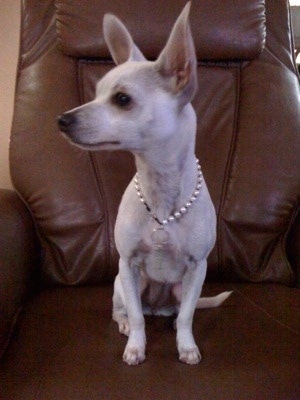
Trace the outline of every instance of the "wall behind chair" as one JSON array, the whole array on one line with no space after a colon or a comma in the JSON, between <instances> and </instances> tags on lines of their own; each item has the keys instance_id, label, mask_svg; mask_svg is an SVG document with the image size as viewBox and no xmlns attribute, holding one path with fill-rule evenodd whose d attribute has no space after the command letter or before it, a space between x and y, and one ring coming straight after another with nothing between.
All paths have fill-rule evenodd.
<instances>
[{"instance_id":1,"label":"wall behind chair","mask_svg":"<svg viewBox=\"0 0 300 400\"><path fill-rule=\"evenodd\" d=\"M20 0L0 0L0 188L12 188L9 172L8 151L13 109L15 82L18 53L20 22Z\"/></svg>"}]
</instances>

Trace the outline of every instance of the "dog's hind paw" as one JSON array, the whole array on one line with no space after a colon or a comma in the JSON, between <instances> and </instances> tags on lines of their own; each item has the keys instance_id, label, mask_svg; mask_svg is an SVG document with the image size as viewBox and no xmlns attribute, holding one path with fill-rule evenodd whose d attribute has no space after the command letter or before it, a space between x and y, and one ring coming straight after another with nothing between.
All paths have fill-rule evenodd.
<instances>
[{"instance_id":1,"label":"dog's hind paw","mask_svg":"<svg viewBox=\"0 0 300 400\"><path fill-rule=\"evenodd\" d=\"M119 331L119 333L125 335L125 336L129 336L130 332L130 327L129 322L127 316L123 315L124 314L120 315L116 313L113 313L113 320L117 322Z\"/></svg>"},{"instance_id":2,"label":"dog's hind paw","mask_svg":"<svg viewBox=\"0 0 300 400\"><path fill-rule=\"evenodd\" d=\"M194 346L196 347L185 349L183 349L179 350L179 360L187 364L193 365L198 364L201 360L201 355L197 346Z\"/></svg>"},{"instance_id":3,"label":"dog's hind paw","mask_svg":"<svg viewBox=\"0 0 300 400\"><path fill-rule=\"evenodd\" d=\"M130 327L128 319L123 319L123 320L118 322L118 325L120 334L122 334L126 336L129 336L130 332Z\"/></svg>"},{"instance_id":4,"label":"dog's hind paw","mask_svg":"<svg viewBox=\"0 0 300 400\"><path fill-rule=\"evenodd\" d=\"M125 349L123 356L123 361L125 362L129 365L137 365L141 363L145 360L145 350L141 348L135 347L128 347L128 345Z\"/></svg>"}]
</instances>

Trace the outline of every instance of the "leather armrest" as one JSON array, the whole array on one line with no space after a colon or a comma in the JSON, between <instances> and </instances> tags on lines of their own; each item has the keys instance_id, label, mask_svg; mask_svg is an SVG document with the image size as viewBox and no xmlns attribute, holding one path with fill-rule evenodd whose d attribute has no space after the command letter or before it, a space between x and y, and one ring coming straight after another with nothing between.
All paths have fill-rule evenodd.
<instances>
[{"instance_id":1,"label":"leather armrest","mask_svg":"<svg viewBox=\"0 0 300 400\"><path fill-rule=\"evenodd\" d=\"M37 282L37 268L40 258L40 246L35 227L30 214L25 205L14 191L8 190L0 189L0 322L0 357L3 354L8 343L19 311L22 305L33 289L34 284Z\"/></svg>"},{"instance_id":2,"label":"leather armrest","mask_svg":"<svg viewBox=\"0 0 300 400\"><path fill-rule=\"evenodd\" d=\"M287 251L288 257L296 276L296 285L299 289L300 287L300 209L299 209L296 217L290 230L287 240Z\"/></svg>"}]
</instances>

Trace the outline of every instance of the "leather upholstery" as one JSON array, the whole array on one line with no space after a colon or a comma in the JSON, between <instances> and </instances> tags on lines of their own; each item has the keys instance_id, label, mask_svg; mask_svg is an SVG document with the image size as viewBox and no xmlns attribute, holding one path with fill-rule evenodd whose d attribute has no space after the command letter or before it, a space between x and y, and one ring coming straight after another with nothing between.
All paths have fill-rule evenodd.
<instances>
[{"instance_id":1,"label":"leather upholstery","mask_svg":"<svg viewBox=\"0 0 300 400\"><path fill-rule=\"evenodd\" d=\"M0 291L0 316L1 320L0 329L0 358L8 342L13 324L24 302L30 293L36 289L37 283L37 272L41 257L39 244L34 225L29 212L24 206L18 195L12 191L0 189L0 218L2 230L0 228L0 262L1 268Z\"/></svg>"},{"instance_id":2,"label":"leather upholstery","mask_svg":"<svg viewBox=\"0 0 300 400\"><path fill-rule=\"evenodd\" d=\"M120 16L131 33L147 59L155 59L163 47L174 22L178 15L178 11L185 5L185 0L178 1L175 8L173 0L165 0L164 3L158 1L150 2L146 0L138 1L131 1L127 8L122 7L118 2L91 0L88 7L82 8L82 2L76 0L72 2L61 0L56 2L57 13L56 17L58 38L64 54L74 57L99 58L109 59L110 55L103 39L101 22L105 13L112 13ZM260 0L252 1L240 0L239 7L235 7L232 1L226 1L221 4L210 0L208 1L200 1L193 9L190 20L194 36L195 46L198 59L203 60L254 59L260 54L264 46L266 33L264 1ZM152 21L151 25L146 23L150 15Z\"/></svg>"},{"instance_id":3,"label":"leather upholstery","mask_svg":"<svg viewBox=\"0 0 300 400\"><path fill-rule=\"evenodd\" d=\"M202 310L195 314L194 333L199 343L203 358L198 366L188 366L178 362L175 345L175 335L170 318L160 317L146 319L148 346L146 362L136 367L129 367L121 361L126 339L118 333L116 325L111 319L112 286L73 288L58 288L44 291L26 306L19 319L11 345L0 366L0 377L1 399L6 400L58 400L123 399L138 400L171 399L248 400L298 400L300 392L299 381L299 309L300 303L298 289L264 283L263 288L254 284L226 284L206 284L204 294L212 295L229 288L235 290L232 296L221 309Z\"/></svg>"},{"instance_id":4,"label":"leather upholstery","mask_svg":"<svg viewBox=\"0 0 300 400\"><path fill-rule=\"evenodd\" d=\"M299 245L300 237L299 198L300 190L300 91L291 38L289 5L287 0L194 1L191 19L198 60L199 90L193 103L198 117L197 144L196 149L218 216L218 235L216 245L209 258L208 274L204 292L210 294L232 289L236 292L221 309L197 311L195 318L195 336L204 355L203 362L195 368L182 365L176 360L175 338L170 319L151 318L147 319L148 357L144 365L131 369L120 361L125 343L111 317L112 281L117 271L118 255L115 248L113 232L117 210L123 192L135 170L132 156L124 152L85 152L70 145L57 131L56 116L93 98L96 83L113 65L103 41L102 18L105 12L115 12L130 29L137 43L148 58L155 59L162 48L171 28L185 1L131 0L127 2L100 0L85 2L74 0L23 0L20 53L10 150L11 176L18 193L0 192L0 317L0 350L5 352L0 365L0 399L70 399L117 398L240 399L265 399L291 400L300 398L300 327L299 323L300 293L296 287L300 281Z\"/></svg>"},{"instance_id":5,"label":"leather upholstery","mask_svg":"<svg viewBox=\"0 0 300 400\"><path fill-rule=\"evenodd\" d=\"M199 89L194 104L198 117L197 151L218 213L218 242L210 258L208 278L263 282L295 283L295 274L286 258L284 242L298 207L300 187L300 162L297 149L297 137L299 133L299 89L288 31L289 16L286 2L268 2L266 10L262 1L247 2L247 6L236 9L229 0L227 6L214 6L216 19L224 15L224 35L231 38L229 26L236 27L235 20L239 12L248 21L240 35L233 33L238 38L235 53L228 48L228 58L206 62L199 60ZM23 22L23 39L11 149L11 170L14 183L32 211L38 227L44 249L43 276L47 283L78 284L93 284L111 280L116 272L118 259L113 240L113 229L117 210L122 194L134 171L132 159L128 154L86 153L70 146L57 132L56 116L93 98L95 82L113 66L106 58L86 58L85 54L97 54L97 35L104 10L111 9L105 2L92 2L89 8L81 2L58 1L55 6L48 0L40 5L38 14L44 23L26 11L26 4L30 10L31 1L25 2ZM215 20L208 23L201 19L200 44L207 36L212 49L219 44L219 30L211 28ZM173 20L165 9L161 9L161 2L156 2L160 25L165 39ZM233 55L243 58L249 49L249 59L254 56L253 43L257 43L256 58L264 45L264 52L252 62L232 60ZM154 37L150 30L142 29L137 37L141 43ZM125 14L130 10L141 9L140 1L132 1ZM265 43L265 11L271 27ZM122 15L124 8L116 3L112 10ZM175 16L181 8L179 4L169 8ZM76 58L67 56L61 51L61 46L68 53L76 52ZM88 43L91 49L82 49L82 41ZM202 15L203 3L196 13L192 16ZM77 51L74 41L77 36L77 24L79 30ZM278 17L282 21L272 33ZM225 40L218 45L225 52ZM95 44L90 40L95 29ZM274 98L279 92L281 97L275 103ZM147 55L155 50L146 48ZM133 12L131 20L137 19ZM92 14L97 15L96 23ZM151 7L155 11L155 1Z\"/></svg>"}]
</instances>

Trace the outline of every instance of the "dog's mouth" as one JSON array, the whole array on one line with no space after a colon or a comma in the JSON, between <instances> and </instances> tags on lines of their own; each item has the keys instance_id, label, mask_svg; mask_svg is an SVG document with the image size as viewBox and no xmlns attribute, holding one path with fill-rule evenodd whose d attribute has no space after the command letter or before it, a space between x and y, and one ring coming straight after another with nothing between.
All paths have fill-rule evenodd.
<instances>
[{"instance_id":1,"label":"dog's mouth","mask_svg":"<svg viewBox=\"0 0 300 400\"><path fill-rule=\"evenodd\" d=\"M138 153L136 154L143 152L143 149L139 147L133 147L129 145L117 140L107 141L103 141L95 143L85 143L81 140L71 135L61 131L61 134L73 145L84 150L88 151L109 150L107 151L120 150L127 150L133 153Z\"/></svg>"},{"instance_id":2,"label":"dog's mouth","mask_svg":"<svg viewBox=\"0 0 300 400\"><path fill-rule=\"evenodd\" d=\"M92 144L84 143L76 141L72 141L73 144L85 150L95 151L98 150L103 150L107 149L108 150L112 150L116 149L120 147L121 143L120 141L105 141L97 143Z\"/></svg>"},{"instance_id":3,"label":"dog's mouth","mask_svg":"<svg viewBox=\"0 0 300 400\"><path fill-rule=\"evenodd\" d=\"M97 144L93 144L87 145L92 147L95 146L97 147L98 146L115 145L119 145L122 143L119 141L103 141L105 142L95 143Z\"/></svg>"},{"instance_id":4,"label":"dog's mouth","mask_svg":"<svg viewBox=\"0 0 300 400\"><path fill-rule=\"evenodd\" d=\"M81 138L76 136L76 135L68 133L64 131L60 130L60 133L73 145L86 150L99 150L103 149L107 147L111 147L113 148L118 147L122 144L121 143L120 141L104 141L93 143L87 143L82 141Z\"/></svg>"}]
</instances>

